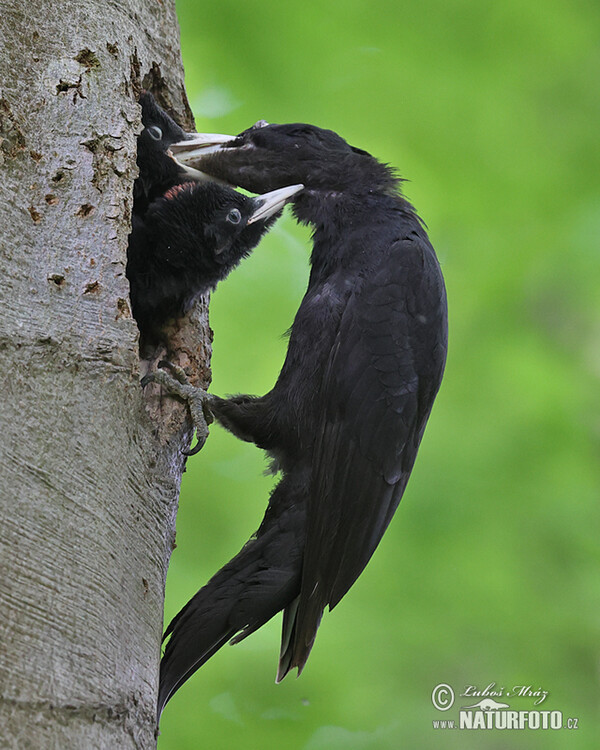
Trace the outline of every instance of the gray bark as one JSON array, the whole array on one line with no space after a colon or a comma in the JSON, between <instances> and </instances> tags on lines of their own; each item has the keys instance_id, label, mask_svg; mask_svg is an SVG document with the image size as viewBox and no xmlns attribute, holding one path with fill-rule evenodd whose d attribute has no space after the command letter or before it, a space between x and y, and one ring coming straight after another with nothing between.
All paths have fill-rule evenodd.
<instances>
[{"instance_id":1,"label":"gray bark","mask_svg":"<svg viewBox=\"0 0 600 750\"><path fill-rule=\"evenodd\" d=\"M174 538L174 520L183 462L180 448L189 438L183 406L141 393L137 327L130 314L125 266L140 110L134 99L142 86L152 88L173 112L187 115L174 0L103 0L22 2L14 0L0 4L0 378L2 382L0 421L0 745L4 748L154 748L155 704L166 570ZM173 335L171 356L206 384L209 349L207 323L205 302Z\"/></svg>"}]
</instances>

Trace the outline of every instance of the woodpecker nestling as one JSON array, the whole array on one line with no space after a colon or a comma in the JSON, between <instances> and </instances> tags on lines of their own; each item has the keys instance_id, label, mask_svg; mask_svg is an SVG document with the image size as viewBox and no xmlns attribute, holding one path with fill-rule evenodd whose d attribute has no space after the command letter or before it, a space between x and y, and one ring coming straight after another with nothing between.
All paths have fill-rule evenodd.
<instances>
[{"instance_id":1,"label":"woodpecker nestling","mask_svg":"<svg viewBox=\"0 0 600 750\"><path fill-rule=\"evenodd\" d=\"M288 199L302 189L301 185L288 186L257 197L247 197L228 187L212 181L199 182L193 181L205 177L195 170L180 165L171 156L168 149L175 141L190 137L156 103L151 94L144 94L140 99L144 129L138 139L138 165L140 174L134 185L134 206L132 216L132 230L129 240L127 272L133 313L145 342L159 335L160 329L168 319L182 316L188 311L198 295L215 287L257 244L275 220Z\"/></svg>"},{"instance_id":2,"label":"woodpecker nestling","mask_svg":"<svg viewBox=\"0 0 600 750\"><path fill-rule=\"evenodd\" d=\"M207 181L211 179L197 170L176 161L172 156L169 150L173 143L192 139L202 143L202 134L187 133L158 105L152 94L143 91L139 99L142 112L143 129L137 140L137 163L139 175L134 184L134 200L133 213L142 217L152 200L163 195L171 187L186 181ZM220 137L212 134L205 134L208 143L212 143Z\"/></svg>"},{"instance_id":3,"label":"woodpecker nestling","mask_svg":"<svg viewBox=\"0 0 600 750\"><path fill-rule=\"evenodd\" d=\"M187 312L198 295L215 287L244 257L248 256L275 220L288 199L302 189L301 185L290 186L255 197L247 197L228 187L211 182L194 184L188 182L172 187L161 197L152 201L142 219L134 215L129 243L127 270L133 313L143 337L151 338L168 319L181 316Z\"/></svg>"},{"instance_id":4,"label":"woodpecker nestling","mask_svg":"<svg viewBox=\"0 0 600 750\"><path fill-rule=\"evenodd\" d=\"M262 398L242 395L224 399L184 386L160 369L151 378L204 399L216 419L235 435L268 451L283 475L273 492L262 525L244 548L201 589L172 621L164 635L171 635L162 658L158 713L181 684L228 640L240 641L283 609L283 632L277 682L296 666L300 672L308 659L325 606L332 610L356 580L375 550L405 490L444 369L447 346L446 294L440 267L423 226L413 207L399 193L399 182L390 168L364 151L350 146L334 132L303 124L271 125L261 122L236 137L220 136L173 144L175 158L221 180L252 191L272 190L292 182L304 183L306 189L292 199L296 219L314 226L309 285L293 323L286 358L274 388Z\"/></svg>"}]
</instances>

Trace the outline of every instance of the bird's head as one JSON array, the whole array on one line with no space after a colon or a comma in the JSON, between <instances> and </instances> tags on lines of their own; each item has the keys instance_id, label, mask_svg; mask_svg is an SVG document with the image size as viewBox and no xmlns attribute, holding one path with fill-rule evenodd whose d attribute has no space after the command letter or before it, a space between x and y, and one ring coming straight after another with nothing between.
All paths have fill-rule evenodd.
<instances>
[{"instance_id":1,"label":"bird's head","mask_svg":"<svg viewBox=\"0 0 600 750\"><path fill-rule=\"evenodd\" d=\"M172 180L176 180L178 176L184 173L182 166L178 165L168 154L168 150L173 143L182 141L186 136L185 132L156 102L152 94L145 92L140 96L139 102L142 110L142 119L143 129L138 138L137 147L137 162L140 173L140 179L144 185L159 184Z\"/></svg>"},{"instance_id":2,"label":"bird's head","mask_svg":"<svg viewBox=\"0 0 600 750\"><path fill-rule=\"evenodd\" d=\"M228 187L213 182L201 183L184 182L169 189L161 200L153 204L153 211L163 215L168 223L171 252L166 260L171 266L194 267L209 279L216 273L221 277L220 269L229 270L252 251L263 235L276 219L287 201L303 189L302 185L287 186L258 196L246 196ZM190 246L190 238L194 238L193 243L198 251L192 256L184 250Z\"/></svg>"},{"instance_id":3,"label":"bird's head","mask_svg":"<svg viewBox=\"0 0 600 750\"><path fill-rule=\"evenodd\" d=\"M187 181L207 181L211 179L205 174L173 158L170 149L173 144L190 141L188 139L202 140L200 135L193 133L187 133L159 106L151 93L143 92L139 99L142 115L143 130L138 137L137 146L137 163L139 170L139 179L135 186L147 196L156 197L165 186ZM212 143L218 137L213 134L205 134L204 139Z\"/></svg>"},{"instance_id":4,"label":"bird's head","mask_svg":"<svg viewBox=\"0 0 600 750\"><path fill-rule=\"evenodd\" d=\"M335 132L307 124L270 124L260 120L252 127L235 136L215 135L199 134L172 145L171 151L177 161L230 184L255 192L271 190L293 183L304 183L307 192L351 193L358 194L369 191L391 192L395 190L397 181L389 167L379 162L367 152L350 145Z\"/></svg>"}]
</instances>

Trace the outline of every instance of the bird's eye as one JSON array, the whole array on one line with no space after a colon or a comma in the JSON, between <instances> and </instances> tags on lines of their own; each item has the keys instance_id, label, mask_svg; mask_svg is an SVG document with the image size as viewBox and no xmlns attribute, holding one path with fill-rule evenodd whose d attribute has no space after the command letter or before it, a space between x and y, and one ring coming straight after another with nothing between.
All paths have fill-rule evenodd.
<instances>
[{"instance_id":1,"label":"bird's eye","mask_svg":"<svg viewBox=\"0 0 600 750\"><path fill-rule=\"evenodd\" d=\"M268 126L269 124L265 119L257 121L253 126L252 129L259 129Z\"/></svg>"},{"instance_id":2,"label":"bird's eye","mask_svg":"<svg viewBox=\"0 0 600 750\"><path fill-rule=\"evenodd\" d=\"M151 138L158 141L162 139L163 135L162 130L157 126L154 126L154 125L147 128L147 131Z\"/></svg>"},{"instance_id":3,"label":"bird's eye","mask_svg":"<svg viewBox=\"0 0 600 750\"><path fill-rule=\"evenodd\" d=\"M241 220L241 212L237 209L231 209L227 215L226 220L233 224L239 224Z\"/></svg>"}]
</instances>

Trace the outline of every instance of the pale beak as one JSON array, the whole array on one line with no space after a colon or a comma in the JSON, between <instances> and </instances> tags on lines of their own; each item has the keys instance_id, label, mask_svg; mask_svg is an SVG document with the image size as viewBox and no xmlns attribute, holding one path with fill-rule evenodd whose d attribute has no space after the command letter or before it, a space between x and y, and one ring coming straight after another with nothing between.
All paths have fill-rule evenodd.
<instances>
[{"instance_id":1,"label":"pale beak","mask_svg":"<svg viewBox=\"0 0 600 750\"><path fill-rule=\"evenodd\" d=\"M282 209L289 199L304 189L304 184L297 184L274 190L256 197L255 200L259 205L247 221L247 225L258 221L267 219Z\"/></svg>"},{"instance_id":2,"label":"pale beak","mask_svg":"<svg viewBox=\"0 0 600 750\"><path fill-rule=\"evenodd\" d=\"M222 148L221 144L235 140L235 136L224 135L220 134L208 134L186 133L186 139L172 144L167 153L181 168L187 175L191 179L199 181L214 181L223 184L228 184L223 181L215 178L191 166L190 163L201 157L219 150Z\"/></svg>"},{"instance_id":3,"label":"pale beak","mask_svg":"<svg viewBox=\"0 0 600 750\"><path fill-rule=\"evenodd\" d=\"M218 151L222 149L222 144L236 140L237 136L219 134L201 133L188 133L186 139L175 143L171 145L170 150L177 160L184 163L188 163L197 159Z\"/></svg>"}]
</instances>

